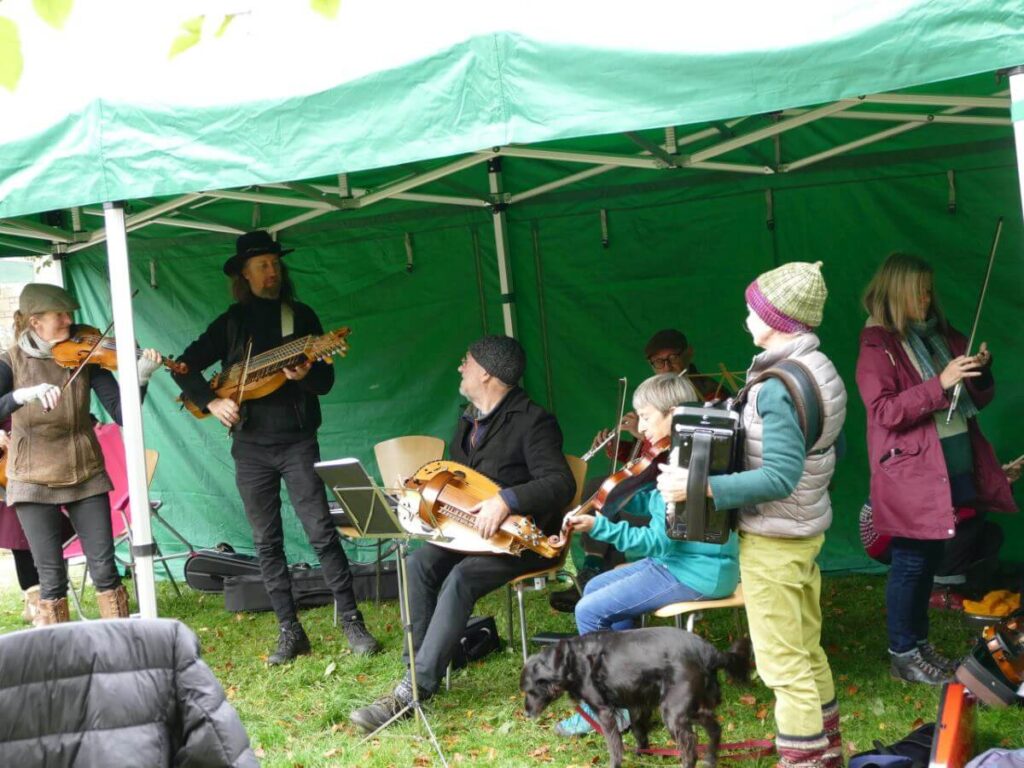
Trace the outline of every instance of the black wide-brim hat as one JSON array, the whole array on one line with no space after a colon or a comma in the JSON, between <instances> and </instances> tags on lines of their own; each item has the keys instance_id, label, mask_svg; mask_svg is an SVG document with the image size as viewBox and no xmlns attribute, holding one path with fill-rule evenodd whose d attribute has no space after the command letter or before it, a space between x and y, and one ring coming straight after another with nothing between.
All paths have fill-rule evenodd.
<instances>
[{"instance_id":1,"label":"black wide-brim hat","mask_svg":"<svg viewBox=\"0 0 1024 768\"><path fill-rule=\"evenodd\" d=\"M266 230L257 230L240 235L236 241L236 253L224 263L223 270L225 274L232 277L240 273L246 261L250 258L267 254L275 254L281 257L293 251L295 249L282 249L281 245L273 239Z\"/></svg>"}]
</instances>

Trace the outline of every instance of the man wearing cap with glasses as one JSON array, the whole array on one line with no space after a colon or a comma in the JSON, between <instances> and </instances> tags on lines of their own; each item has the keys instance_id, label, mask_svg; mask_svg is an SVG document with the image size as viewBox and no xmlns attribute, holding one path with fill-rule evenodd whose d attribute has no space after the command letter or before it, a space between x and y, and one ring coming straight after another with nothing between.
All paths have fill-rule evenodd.
<instances>
[{"instance_id":1,"label":"man wearing cap with glasses","mask_svg":"<svg viewBox=\"0 0 1024 768\"><path fill-rule=\"evenodd\" d=\"M683 333L675 329L664 329L655 333L645 345L644 354L654 374L674 373L685 375L704 399L715 398L718 385L709 377L702 376L692 362L694 351ZM592 577L625 562L625 555L606 542L595 541L585 532L581 538L585 553L584 561L579 566L576 580L581 590ZM625 462L644 453L649 444L640 433L637 414L631 411L623 415L619 429L633 438L622 435L619 440L618 461ZM552 591L549 596L549 603L556 611L572 613L581 596L578 588L574 585L562 590ZM622 519L639 526L647 525L647 518L638 518L612 510L606 515L614 522L621 513ZM589 498L598 490L606 477L590 479L584 489L583 498ZM596 434L592 445L596 447L609 438L611 431L605 428ZM607 456L612 459L615 449L612 441L605 449Z\"/></svg>"},{"instance_id":2,"label":"man wearing cap with glasses","mask_svg":"<svg viewBox=\"0 0 1024 768\"><path fill-rule=\"evenodd\" d=\"M224 263L223 272L230 277L235 304L211 323L206 330L178 359L188 365L189 373L173 376L187 398L213 415L231 431L237 485L253 535L264 583L280 626L277 650L267 659L273 665L285 663L311 650L309 639L298 619L284 547L280 494L281 480L285 483L292 505L317 555L340 612L343 630L354 654L371 654L381 649L376 639L370 634L357 607L349 564L329 512L325 488L312 467L321 457L316 433L321 423L319 397L327 394L335 381L332 365L318 361L283 369L288 382L267 396L239 404L232 399L215 397L201 372L219 361L223 370L244 360L250 339L252 356L280 346L287 338L324 334L321 324L313 309L295 300L293 287L281 258L288 253L265 231L252 231L237 238L235 254Z\"/></svg>"}]
</instances>

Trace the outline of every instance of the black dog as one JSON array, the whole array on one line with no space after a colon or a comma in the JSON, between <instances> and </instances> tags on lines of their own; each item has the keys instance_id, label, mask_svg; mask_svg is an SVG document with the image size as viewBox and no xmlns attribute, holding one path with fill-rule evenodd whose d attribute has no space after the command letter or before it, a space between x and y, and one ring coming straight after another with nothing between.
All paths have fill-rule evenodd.
<instances>
[{"instance_id":1,"label":"black dog","mask_svg":"<svg viewBox=\"0 0 1024 768\"><path fill-rule=\"evenodd\" d=\"M624 744L615 717L616 708L628 708L638 748L646 748L654 708L660 708L662 719L680 749L683 768L692 768L696 762L697 744L693 728L695 721L705 729L709 738L707 754L710 765L715 766L721 733L714 711L721 699L717 670L723 669L737 682L747 682L750 669L751 646L748 638L737 640L728 652L722 652L695 634L669 627L613 631L602 631L560 641L529 658L522 671L520 686L525 695L525 710L528 717L535 717L564 692L578 703L584 702L595 712L606 739L612 768L621 768Z\"/></svg>"}]
</instances>

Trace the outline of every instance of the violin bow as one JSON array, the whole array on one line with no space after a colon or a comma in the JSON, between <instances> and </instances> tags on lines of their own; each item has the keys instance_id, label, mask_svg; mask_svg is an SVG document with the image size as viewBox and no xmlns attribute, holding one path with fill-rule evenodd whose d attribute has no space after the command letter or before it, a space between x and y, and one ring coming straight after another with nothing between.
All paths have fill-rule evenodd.
<instances>
[{"instance_id":1,"label":"violin bow","mask_svg":"<svg viewBox=\"0 0 1024 768\"><path fill-rule=\"evenodd\" d=\"M248 342L242 373L239 384L236 401L240 408L244 395L244 390L248 376L253 344L253 340L251 337ZM229 437L233 430L235 425L232 425L228 431Z\"/></svg>"},{"instance_id":2,"label":"violin bow","mask_svg":"<svg viewBox=\"0 0 1024 768\"><path fill-rule=\"evenodd\" d=\"M984 300L987 292L994 260L999 242L1003 223L1003 217L999 217L997 221L986 273L979 295L971 332L964 354L970 354L973 347ZM963 379L955 385L946 418L946 424L950 423L957 408L963 388Z\"/></svg>"},{"instance_id":3,"label":"violin bow","mask_svg":"<svg viewBox=\"0 0 1024 768\"><path fill-rule=\"evenodd\" d=\"M621 377L618 381L620 389L619 398L618 416L614 429L615 439L612 456L612 469L611 474L615 474L618 468L618 463L619 451L621 440L621 424L624 417L624 412L628 385L628 381L626 377Z\"/></svg>"}]
</instances>

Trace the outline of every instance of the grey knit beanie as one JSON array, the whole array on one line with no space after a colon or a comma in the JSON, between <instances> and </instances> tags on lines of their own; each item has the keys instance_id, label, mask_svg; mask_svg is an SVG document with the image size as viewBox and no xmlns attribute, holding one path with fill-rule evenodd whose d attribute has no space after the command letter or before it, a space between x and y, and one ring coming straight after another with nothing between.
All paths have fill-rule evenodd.
<instances>
[{"instance_id":1,"label":"grey knit beanie","mask_svg":"<svg viewBox=\"0 0 1024 768\"><path fill-rule=\"evenodd\" d=\"M487 335L471 344L468 351L479 364L490 374L510 386L516 385L521 378L525 369L526 361L525 351L519 342L513 338L501 335Z\"/></svg>"}]
</instances>

